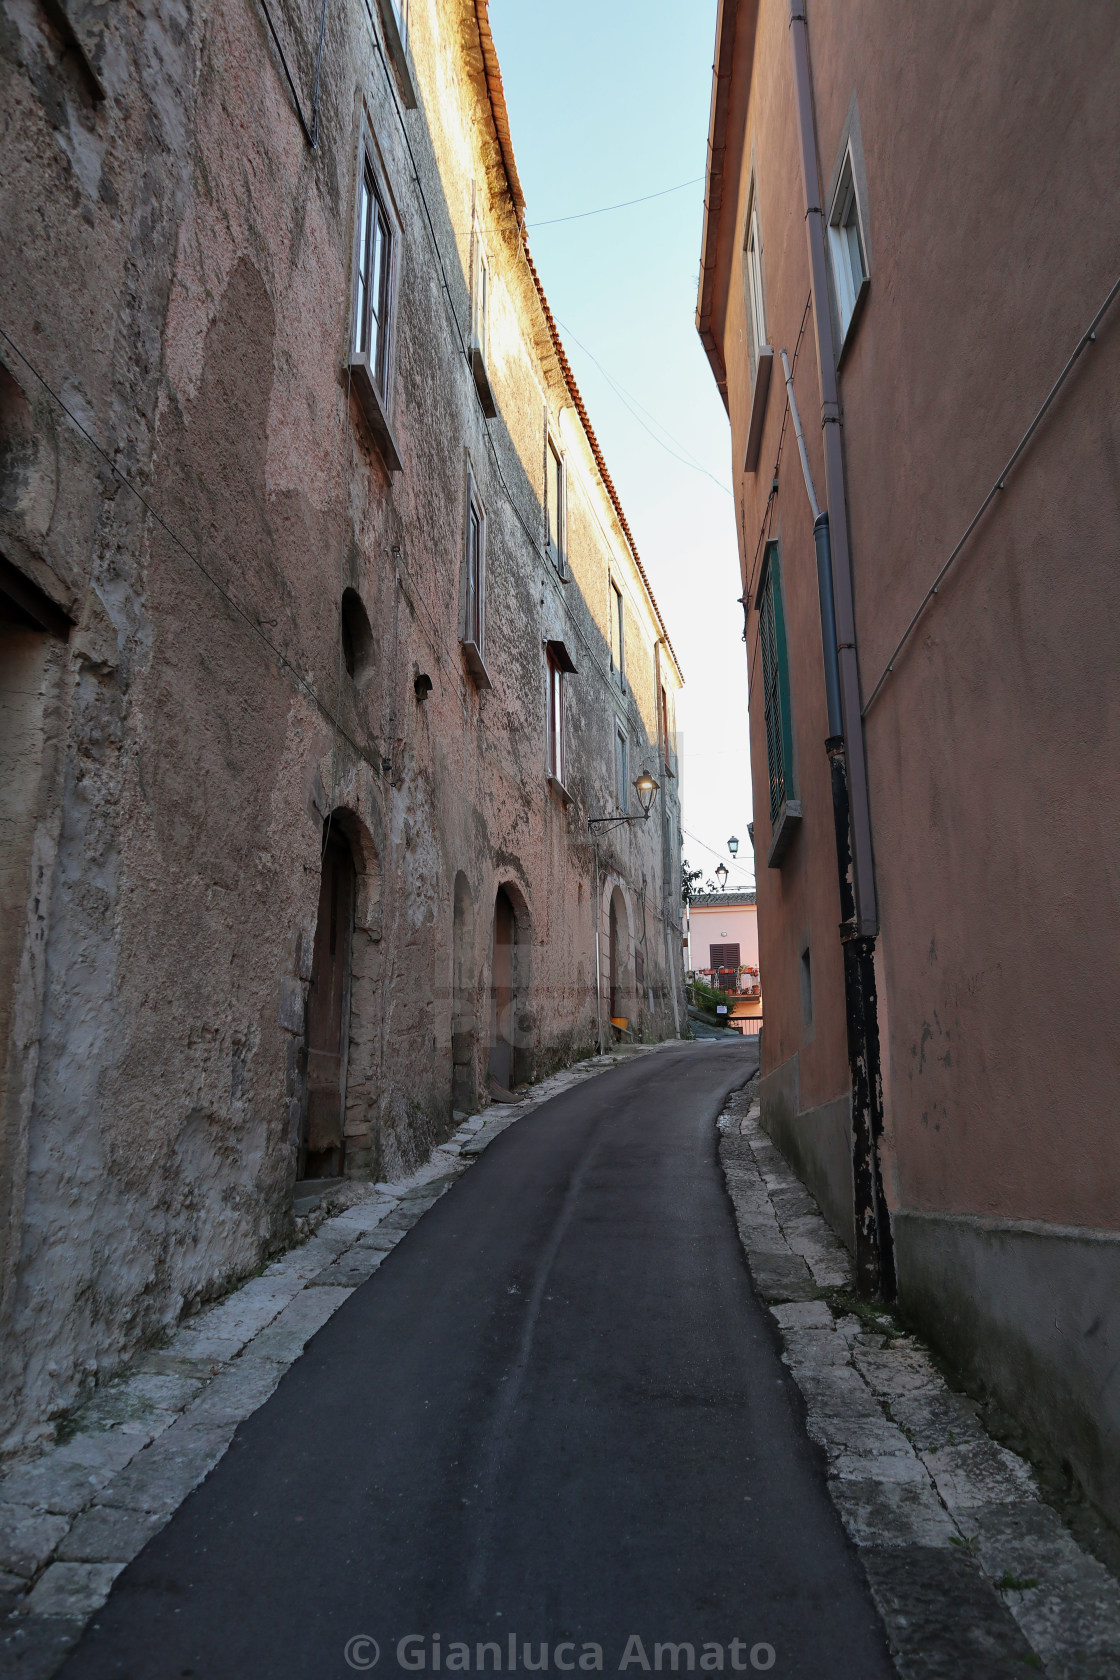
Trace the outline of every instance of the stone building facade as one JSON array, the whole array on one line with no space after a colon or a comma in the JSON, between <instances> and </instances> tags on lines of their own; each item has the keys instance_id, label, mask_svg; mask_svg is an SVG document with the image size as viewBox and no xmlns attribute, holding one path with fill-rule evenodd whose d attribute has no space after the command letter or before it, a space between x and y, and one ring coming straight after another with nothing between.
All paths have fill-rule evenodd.
<instances>
[{"instance_id":1,"label":"stone building facade","mask_svg":"<svg viewBox=\"0 0 1120 1680\"><path fill-rule=\"evenodd\" d=\"M355 0L330 8L308 0L164 1L142 8L2 0L0 407L0 682L3 707L0 1216L0 1439L14 1449L187 1307L249 1272L289 1234L294 1182L305 1176L392 1176L418 1165L464 1110L608 1041L612 1014L636 1037L681 1030L679 827L673 716L680 671L533 267L485 0ZM650 817L642 819L632 784L645 771L660 784ZM588 830L621 806L633 823Z\"/></svg>"},{"instance_id":2,"label":"stone building facade","mask_svg":"<svg viewBox=\"0 0 1120 1680\"><path fill-rule=\"evenodd\" d=\"M899 8L874 0L720 0L697 323L730 416L748 649L760 942L766 997L762 1119L848 1242L878 1265L881 1284L955 1364L1001 1399L1115 1518L1120 1507L1120 1131L1116 1128L1117 896L1112 836L1120 819L1116 638L1120 596L1114 541L1120 504L1120 283L1113 223L1099 215L1105 168L1120 140L1120 34L1108 0L1059 9L1025 0ZM788 355L814 493L831 535L830 583L787 401L782 351Z\"/></svg>"}]
</instances>

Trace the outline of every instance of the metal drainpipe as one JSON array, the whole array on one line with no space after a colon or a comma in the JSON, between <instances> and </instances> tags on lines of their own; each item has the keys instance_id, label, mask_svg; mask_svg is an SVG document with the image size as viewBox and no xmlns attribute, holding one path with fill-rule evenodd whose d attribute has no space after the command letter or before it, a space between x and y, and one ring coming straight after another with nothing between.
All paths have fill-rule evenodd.
<instances>
[{"instance_id":1,"label":"metal drainpipe","mask_svg":"<svg viewBox=\"0 0 1120 1680\"><path fill-rule=\"evenodd\" d=\"M848 1053L852 1093L853 1167L857 1287L864 1296L893 1298L896 1290L893 1244L881 1173L883 1113L874 952L878 920L871 836L869 794L861 706L835 348L832 331L806 17L803 0L790 0L790 30L820 388L827 510L817 508L787 366L787 387L813 512L829 715L826 745L830 764L840 898Z\"/></svg>"}]
</instances>

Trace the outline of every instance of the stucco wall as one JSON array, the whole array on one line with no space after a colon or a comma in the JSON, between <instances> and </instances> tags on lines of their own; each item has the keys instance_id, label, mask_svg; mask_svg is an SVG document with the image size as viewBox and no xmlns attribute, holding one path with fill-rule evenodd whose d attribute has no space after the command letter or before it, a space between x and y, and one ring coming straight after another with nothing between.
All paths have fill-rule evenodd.
<instances>
[{"instance_id":1,"label":"stucco wall","mask_svg":"<svg viewBox=\"0 0 1120 1680\"><path fill-rule=\"evenodd\" d=\"M1116 280L1116 242L1099 206L1120 133L1120 39L1108 0L1062 10L1025 0L991 9L968 0L902 11L869 0L813 0L808 25L824 213L850 141L870 284L839 361L838 380L881 933L875 955L885 1114L884 1171L898 1239L902 1297L932 1336L1058 1443L1064 1438L1090 1490L1115 1512L1115 1400L1095 1360L1078 1298L1096 1299L1120 1217L1120 1136L1116 1131L1117 895L1110 837L1120 818L1114 638L1120 595L1114 551L1120 500L1120 310L1113 304L1031 443L928 606L872 705L871 697L906 627ZM819 396L787 6L775 0L727 2L736 32L710 320L724 361L742 512L742 572L749 587L767 536L782 542L798 789L806 817L780 871L767 870L766 751L756 670L751 702L761 954L767 984L764 1071L777 1088L797 1053L804 1108L817 1107L845 1083L835 855L825 763L820 623L808 508L789 431L773 484L785 400L776 361L757 472L741 473L752 388L744 339L743 234L751 180L758 186L769 340L791 353L812 472L823 500ZM811 1055L792 970L808 929L825 934ZM757 618L751 608L747 659L755 660Z\"/></svg>"},{"instance_id":2,"label":"stucco wall","mask_svg":"<svg viewBox=\"0 0 1120 1680\"><path fill-rule=\"evenodd\" d=\"M102 36L102 98L44 10L3 0L0 71L8 120L3 143L5 330L149 505L129 492L8 345L0 353L18 393L0 414L30 465L0 507L0 551L68 614L76 626L56 648L58 760L37 854L29 838L22 896L41 875L37 984L6 1058L2 1441L16 1447L187 1305L251 1270L288 1233L305 1078L303 1046L325 820L346 834L358 870L345 1116L347 1171L379 1177L412 1168L452 1125L453 1022L459 1022L457 1100L485 1101L493 904L499 885L516 897L524 937L514 1029L520 1072L534 1076L596 1044L597 880L618 883L646 961L633 1023L646 1038L673 1033L679 1012L679 887L668 843L680 820L669 776L652 820L589 844L585 818L612 808L615 723L630 732L632 772L658 766L657 687L680 679L565 381L520 239L492 120L472 3L412 0L409 51L418 108L406 110L375 7L328 12L315 152L306 145L262 14L253 2L114 13ZM403 470L390 474L347 376L357 168L362 128L372 137L401 229L391 406ZM477 687L458 646L467 464L487 510L485 658L492 688ZM492 274L490 369L499 415L485 420L466 360L472 215L486 231ZM566 680L567 790L547 784L545 639L563 639L577 668ZM566 580L543 552L545 418L564 443L569 488ZM345 670L338 615L343 588L358 592L373 630L369 669L360 685ZM296 83L309 107L319 7L293 2L282 15ZM609 681L609 580L627 596L627 691ZM474 913L454 986L454 882L464 879ZM30 960L4 952L4 985Z\"/></svg>"}]
</instances>

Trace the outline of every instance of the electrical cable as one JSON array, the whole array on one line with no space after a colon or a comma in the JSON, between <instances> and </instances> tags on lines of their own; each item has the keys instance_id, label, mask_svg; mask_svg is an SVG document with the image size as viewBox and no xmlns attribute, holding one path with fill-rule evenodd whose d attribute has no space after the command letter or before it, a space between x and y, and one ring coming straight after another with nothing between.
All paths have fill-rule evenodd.
<instances>
[{"instance_id":1,"label":"electrical cable","mask_svg":"<svg viewBox=\"0 0 1120 1680\"><path fill-rule=\"evenodd\" d=\"M718 851L683 826L681 832L698 845L716 857L722 862L726 862L722 852ZM755 876L745 870L743 866L738 865L737 860L733 859L727 866L730 874L733 870L741 874L751 883L752 888L755 884Z\"/></svg>"},{"instance_id":2,"label":"electrical cable","mask_svg":"<svg viewBox=\"0 0 1120 1680\"><path fill-rule=\"evenodd\" d=\"M631 200L575 214L528 224L533 230L605 214L667 196L703 181L704 177L696 177L672 187Z\"/></svg>"},{"instance_id":3,"label":"electrical cable","mask_svg":"<svg viewBox=\"0 0 1120 1680\"><path fill-rule=\"evenodd\" d=\"M895 662L929 603L937 593L944 578L992 502L1005 488L1006 480L1025 450L1082 353L1096 338L1096 328L1120 291L1120 278L1118 278L1095 314L1016 447L912 616L862 710L862 717L866 717L892 670Z\"/></svg>"},{"instance_id":4,"label":"electrical cable","mask_svg":"<svg viewBox=\"0 0 1120 1680\"><path fill-rule=\"evenodd\" d=\"M665 452L685 466L709 478L726 494L732 495L731 489L695 459L678 454L659 438L636 410L640 409L653 421L678 448L690 456L691 452L647 409L618 383L589 349L556 315L557 324L570 340L575 343L592 362L619 399L646 432Z\"/></svg>"}]
</instances>

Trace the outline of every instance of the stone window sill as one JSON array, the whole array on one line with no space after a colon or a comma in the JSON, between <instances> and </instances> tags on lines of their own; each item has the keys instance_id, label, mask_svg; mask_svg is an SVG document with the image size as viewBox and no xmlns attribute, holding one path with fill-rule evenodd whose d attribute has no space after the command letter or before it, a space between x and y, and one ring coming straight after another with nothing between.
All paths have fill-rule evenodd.
<instances>
[{"instance_id":1,"label":"stone window sill","mask_svg":"<svg viewBox=\"0 0 1120 1680\"><path fill-rule=\"evenodd\" d=\"M485 666L480 649L475 642L466 640L461 643L463 656L476 687L480 690L492 690L493 685Z\"/></svg>"},{"instance_id":2,"label":"stone window sill","mask_svg":"<svg viewBox=\"0 0 1120 1680\"><path fill-rule=\"evenodd\" d=\"M545 775L549 792L556 797L565 808L571 805L573 801L573 797L564 786L561 781L550 772Z\"/></svg>"},{"instance_id":3,"label":"stone window sill","mask_svg":"<svg viewBox=\"0 0 1120 1680\"><path fill-rule=\"evenodd\" d=\"M476 343L472 343L468 355L469 362L483 411L489 420L497 417L498 409L489 379L484 350Z\"/></svg>"},{"instance_id":4,"label":"stone window sill","mask_svg":"<svg viewBox=\"0 0 1120 1680\"><path fill-rule=\"evenodd\" d=\"M780 868L783 859L802 821L802 809L801 802L797 800L787 800L783 805L774 824L767 862L769 868Z\"/></svg>"},{"instance_id":5,"label":"stone window sill","mask_svg":"<svg viewBox=\"0 0 1120 1680\"><path fill-rule=\"evenodd\" d=\"M386 408L370 365L368 352L352 353L348 363L348 370L351 386L358 397L371 428L388 471L392 474L402 471L403 464Z\"/></svg>"}]
</instances>

